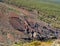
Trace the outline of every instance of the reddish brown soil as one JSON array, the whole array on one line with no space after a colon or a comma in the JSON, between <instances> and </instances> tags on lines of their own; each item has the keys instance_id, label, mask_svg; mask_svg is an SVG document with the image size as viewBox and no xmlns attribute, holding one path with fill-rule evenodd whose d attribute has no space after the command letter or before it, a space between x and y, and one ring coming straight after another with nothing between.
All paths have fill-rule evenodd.
<instances>
[{"instance_id":1,"label":"reddish brown soil","mask_svg":"<svg viewBox=\"0 0 60 46\"><path fill-rule=\"evenodd\" d=\"M0 11L0 17L4 16L3 15Z\"/></svg>"},{"instance_id":2,"label":"reddish brown soil","mask_svg":"<svg viewBox=\"0 0 60 46\"><path fill-rule=\"evenodd\" d=\"M9 12L9 17L18 17L18 14L14 13L16 12L10 11Z\"/></svg>"},{"instance_id":3,"label":"reddish brown soil","mask_svg":"<svg viewBox=\"0 0 60 46\"><path fill-rule=\"evenodd\" d=\"M5 4L0 4L2 8L2 11L4 12L0 12L0 17L3 17L1 18L0 18L1 22L0 20L2 27L1 29L3 29L2 32L3 30L5 34L6 31L7 35L3 35L3 33L0 37L0 40L4 40L2 42L5 41L3 42L7 41L6 38L4 36L8 37L7 38L7 39L11 39L12 41L19 40L20 40L20 38L24 36L25 37L29 36L27 35L29 34L25 35L27 34L23 31L23 32L20 31L28 28L29 28L29 30L30 32L34 30L39 31L41 34L45 34L41 32L43 31L42 30L46 32L48 32L50 28L52 31L57 31L53 29L55 28L53 28L48 26L48 24L46 25L47 24L41 21L38 22L30 17L31 16L32 16L30 11L27 10L22 8L19 8L15 6L10 5L15 8L21 12L26 16L27 16L27 18L23 18L25 17L23 16L19 18L20 15L16 13L15 12L10 10L10 11L7 12L7 13L6 15L4 11L8 10L7 9L7 6L3 5ZM39 26L38 29L35 29L34 24L36 24L36 22L37 22ZM7 15L8 14L8 17ZM29 25L30 24L32 25ZM1 27L1 26L0 25L0 27ZM46 29L43 29L44 28ZM6 29L6 30L5 31L5 29ZM49 33L50 33L50 32L49 31ZM45 36L46 35L44 35L44 36ZM5 38L5 39L4 39L4 38Z\"/></svg>"}]
</instances>

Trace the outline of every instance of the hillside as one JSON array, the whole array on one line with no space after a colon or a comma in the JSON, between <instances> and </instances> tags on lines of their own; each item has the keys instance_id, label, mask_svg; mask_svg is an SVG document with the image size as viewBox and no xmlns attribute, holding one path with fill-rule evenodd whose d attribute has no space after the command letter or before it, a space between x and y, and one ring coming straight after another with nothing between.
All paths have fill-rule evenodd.
<instances>
[{"instance_id":1,"label":"hillside","mask_svg":"<svg viewBox=\"0 0 60 46\"><path fill-rule=\"evenodd\" d=\"M11 0L7 1L9 0L5 1L5 0L3 1L9 4L12 4L18 7L24 7L26 9L31 11L35 9L36 10L38 10L36 11L40 13L36 15L39 15L38 18L39 19L45 22L46 22L52 26L56 28L60 28L60 21L59 23L60 19L60 3L58 4L59 3L55 3L55 0L53 3L53 0L51 2L46 0L46 2L43 0L37 0L39 1L35 0Z\"/></svg>"},{"instance_id":2,"label":"hillside","mask_svg":"<svg viewBox=\"0 0 60 46\"><path fill-rule=\"evenodd\" d=\"M31 45L32 43L35 44L37 42L38 45L38 42L40 46L41 43L40 41L49 41L50 44L50 41L48 40L60 40L60 8L59 4L52 3L48 3L47 1L47 3L42 1L40 2L37 1L37 2L34 0L28 0L30 1L26 0L2 0L2 2L0 2L0 46L9 46L13 43L15 42L19 42L21 41L26 42L29 41L33 40L36 42L32 42ZM26 45L31 44L29 43L26 43L27 44L25 45L25 43L24 44L23 46ZM45 44L45 42L42 42L42 44ZM46 42L47 44L49 43L47 42ZM37 41L34 40L39 40ZM21 43L19 43L18 44L20 46L19 44ZM16 45L17 43L15 43Z\"/></svg>"}]
</instances>

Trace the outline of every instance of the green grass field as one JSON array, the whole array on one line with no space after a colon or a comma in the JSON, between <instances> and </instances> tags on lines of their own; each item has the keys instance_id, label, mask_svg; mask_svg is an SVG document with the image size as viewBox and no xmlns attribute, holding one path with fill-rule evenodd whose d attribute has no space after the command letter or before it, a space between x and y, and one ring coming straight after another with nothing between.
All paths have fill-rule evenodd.
<instances>
[{"instance_id":1,"label":"green grass field","mask_svg":"<svg viewBox=\"0 0 60 46\"><path fill-rule=\"evenodd\" d=\"M45 0L47 1L43 0L2 0L5 2L9 4L12 4L18 6L18 7L23 6L29 9L33 9L33 8L41 12L38 17L39 19L48 23L54 27L60 28L60 4L55 2L49 1Z\"/></svg>"}]
</instances>

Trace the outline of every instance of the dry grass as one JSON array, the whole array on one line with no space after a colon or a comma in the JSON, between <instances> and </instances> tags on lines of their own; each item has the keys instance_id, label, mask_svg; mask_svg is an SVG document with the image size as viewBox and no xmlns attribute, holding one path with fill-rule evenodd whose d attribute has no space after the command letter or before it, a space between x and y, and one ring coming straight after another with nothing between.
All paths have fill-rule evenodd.
<instances>
[{"instance_id":1,"label":"dry grass","mask_svg":"<svg viewBox=\"0 0 60 46\"><path fill-rule=\"evenodd\" d=\"M17 42L12 45L13 46L60 46L60 44L59 40L49 40L47 41L37 41L25 42Z\"/></svg>"}]
</instances>

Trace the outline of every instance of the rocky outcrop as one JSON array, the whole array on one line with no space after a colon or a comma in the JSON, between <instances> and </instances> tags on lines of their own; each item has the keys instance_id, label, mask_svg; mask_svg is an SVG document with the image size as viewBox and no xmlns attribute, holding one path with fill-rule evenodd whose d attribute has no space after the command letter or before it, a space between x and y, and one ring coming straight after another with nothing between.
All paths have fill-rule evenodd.
<instances>
[{"instance_id":1,"label":"rocky outcrop","mask_svg":"<svg viewBox=\"0 0 60 46\"><path fill-rule=\"evenodd\" d=\"M38 22L34 21L32 22L31 20L33 19L29 20L30 19L24 16L22 19L15 17L10 17L10 21L9 21L12 26L13 27L17 30L26 34L27 34L28 38L29 40L29 38L32 39L44 40L51 39L57 39L58 37L58 30L55 30L57 29L50 27L52 26L47 25L43 25L46 23L42 24L44 23L39 23L42 21ZM25 20L22 20L23 19ZM24 37L23 36L23 38L24 38Z\"/></svg>"},{"instance_id":2,"label":"rocky outcrop","mask_svg":"<svg viewBox=\"0 0 60 46\"><path fill-rule=\"evenodd\" d=\"M11 10L8 10L6 7L6 6L0 4L1 5L2 10L0 10L0 35L1 35L0 40L3 43L5 42L6 43L7 42L7 43L11 43L15 41L19 41L19 40L48 40L48 39L56 39L56 38L60 38L59 34L60 35L60 29L51 27L50 25L44 22L37 19L34 19L34 17L33 16L31 17L31 15L29 15L29 12L26 12L26 16L24 12L25 12L23 8L23 12L22 13L24 13L23 16L21 16L21 13L18 14L16 14L16 12ZM3 8L2 6L4 6ZM33 15L35 15L34 13ZM20 9L22 11L21 9ZM5 7L5 8L4 8ZM29 16L28 15L29 15Z\"/></svg>"}]
</instances>

